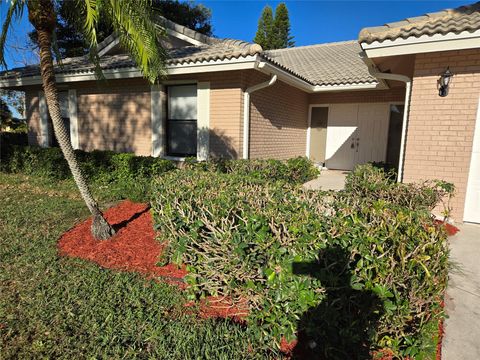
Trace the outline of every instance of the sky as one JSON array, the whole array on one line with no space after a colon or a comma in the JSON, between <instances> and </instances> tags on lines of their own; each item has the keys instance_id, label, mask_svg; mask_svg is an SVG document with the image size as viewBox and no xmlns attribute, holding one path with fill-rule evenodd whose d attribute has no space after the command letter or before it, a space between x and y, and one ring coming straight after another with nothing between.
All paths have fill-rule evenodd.
<instances>
[{"instance_id":1,"label":"sky","mask_svg":"<svg viewBox=\"0 0 480 360\"><path fill-rule=\"evenodd\" d=\"M318 1L284 1L289 11L291 26L291 31L297 46L356 39L360 30L364 27L375 26L448 8L453 8L473 2L475 0L453 1ZM269 5L274 9L282 1L226 1L218 0L214 1L196 1L211 9L214 34L219 37L226 37L250 41L254 38L258 21L264 6Z\"/></svg>"},{"instance_id":2,"label":"sky","mask_svg":"<svg viewBox=\"0 0 480 360\"><path fill-rule=\"evenodd\" d=\"M388 22L398 21L408 17L412 17L449 8L454 8L474 1L392 1L333 1L311 0L309 1L284 1L288 9L291 23L291 33L297 46L301 46L322 43L357 39L359 31L364 27L381 25ZM264 7L269 4L274 10L280 1L249 0L245 1L216 0L195 1L202 4L211 9L214 36L252 41L256 32L258 20ZM13 24L13 29L10 33L5 57L9 68L22 66L24 62L32 59L28 53L12 49L16 46L23 47L27 40L27 33L31 28L25 11L22 19ZM0 20L2 24L10 1L6 0L0 0Z\"/></svg>"}]
</instances>

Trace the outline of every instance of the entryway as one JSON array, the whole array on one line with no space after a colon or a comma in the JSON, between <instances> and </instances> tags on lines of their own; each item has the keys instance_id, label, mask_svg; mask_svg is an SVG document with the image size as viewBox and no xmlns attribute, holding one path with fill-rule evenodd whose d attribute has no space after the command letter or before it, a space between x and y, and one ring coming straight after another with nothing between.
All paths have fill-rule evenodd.
<instances>
[{"instance_id":1,"label":"entryway","mask_svg":"<svg viewBox=\"0 0 480 360\"><path fill-rule=\"evenodd\" d=\"M401 128L401 122L403 111L403 105L393 105L389 103L353 103L346 104L312 105L310 114L309 145L309 155L312 160L323 165L329 169L352 170L356 165L371 162L394 162L391 166L397 166L400 148Z\"/></svg>"}]
</instances>

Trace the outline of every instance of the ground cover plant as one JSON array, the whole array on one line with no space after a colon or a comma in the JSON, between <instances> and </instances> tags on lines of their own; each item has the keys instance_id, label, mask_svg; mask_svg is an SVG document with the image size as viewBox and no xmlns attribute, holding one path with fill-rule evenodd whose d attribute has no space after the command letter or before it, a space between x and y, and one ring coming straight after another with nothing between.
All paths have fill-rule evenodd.
<instances>
[{"instance_id":1,"label":"ground cover plant","mask_svg":"<svg viewBox=\"0 0 480 360\"><path fill-rule=\"evenodd\" d=\"M347 180L347 189L337 194L306 191L290 183L237 173L193 169L181 172L171 172L157 181L152 206L160 241L168 244L160 261L187 265L190 297L201 298L209 295L225 297L233 301L247 298L251 310L247 319L248 331L268 347L279 350L282 337L289 341L297 338L296 355L328 359L365 358L385 349L399 357L427 358L435 354L435 328L441 313L439 303L446 285L448 252L445 231L435 223L429 212L438 200L450 194L453 189L449 184L439 182L416 185L396 184L381 170L367 166L358 168Z\"/></svg>"},{"instance_id":2,"label":"ground cover plant","mask_svg":"<svg viewBox=\"0 0 480 360\"><path fill-rule=\"evenodd\" d=\"M161 282L147 280L142 276L131 273L107 270L87 261L58 256L57 239L75 223L89 216L77 191L69 183L16 174L0 174L0 281L0 354L2 359L58 358L63 359L147 359L264 359L269 357L246 332L243 326L223 320L200 320L194 314L184 312L185 296L177 288Z\"/></svg>"}]
</instances>

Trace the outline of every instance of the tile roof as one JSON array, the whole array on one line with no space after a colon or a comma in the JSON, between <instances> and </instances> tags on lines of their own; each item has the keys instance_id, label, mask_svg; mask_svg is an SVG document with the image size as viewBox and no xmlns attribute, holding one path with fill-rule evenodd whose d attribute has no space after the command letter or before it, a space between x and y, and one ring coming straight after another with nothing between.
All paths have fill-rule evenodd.
<instances>
[{"instance_id":1,"label":"tile roof","mask_svg":"<svg viewBox=\"0 0 480 360\"><path fill-rule=\"evenodd\" d=\"M458 34L465 31L469 32L473 32L480 29L480 1L473 4L459 7L455 9L448 9L433 13L426 14L422 16L410 18L398 22L388 23L382 26L363 28L359 34L359 42L369 44L376 41L381 42L388 40L395 40L399 38L405 39L411 37L419 37L423 35L431 36L437 34L445 35L449 33Z\"/></svg>"},{"instance_id":2,"label":"tile roof","mask_svg":"<svg viewBox=\"0 0 480 360\"><path fill-rule=\"evenodd\" d=\"M166 65L186 65L209 61L234 59L258 54L267 61L272 63L312 85L340 85L366 83L377 83L376 79L369 74L366 66L359 56L361 49L357 41L352 41L308 46L267 51L263 51L260 45L233 39L220 39L207 36L170 21L158 15L156 20L158 25L185 35L197 40L202 45L193 45L168 50L169 58ZM54 68L56 74L75 74L94 73L95 69L88 56L64 59L61 66L56 64ZM100 58L100 65L103 70L135 68L135 63L128 55L122 54L104 55ZM39 65L32 65L0 72L0 80L40 75ZM109 42L115 40L115 35L111 34L98 48L107 47Z\"/></svg>"},{"instance_id":3,"label":"tile roof","mask_svg":"<svg viewBox=\"0 0 480 360\"><path fill-rule=\"evenodd\" d=\"M262 56L279 66L291 72L315 85L341 85L365 83L375 83L378 81L369 74L367 67L360 57L361 48L357 41L347 41L343 42L331 43L283 49L264 51Z\"/></svg>"},{"instance_id":4,"label":"tile roof","mask_svg":"<svg viewBox=\"0 0 480 360\"><path fill-rule=\"evenodd\" d=\"M206 44L198 46L188 46L169 50L169 58L166 65L172 65L191 64L205 61L231 59L243 57L256 54L262 50L259 45L231 39L212 39L211 44ZM68 74L93 73L95 69L88 56L69 58L62 60L62 65L55 65L54 69L56 74ZM119 54L117 55L105 55L100 58L100 65L103 70L127 68L135 68L135 63L127 54ZM31 76L40 75L40 70L38 65L31 65L26 67L16 68L0 73L0 79L6 79Z\"/></svg>"}]
</instances>

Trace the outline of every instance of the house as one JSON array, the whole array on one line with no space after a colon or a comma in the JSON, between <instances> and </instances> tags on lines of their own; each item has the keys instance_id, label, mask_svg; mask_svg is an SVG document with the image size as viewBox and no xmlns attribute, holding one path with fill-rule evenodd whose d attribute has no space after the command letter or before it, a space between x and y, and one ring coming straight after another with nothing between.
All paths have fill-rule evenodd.
<instances>
[{"instance_id":1,"label":"house","mask_svg":"<svg viewBox=\"0 0 480 360\"><path fill-rule=\"evenodd\" d=\"M168 78L150 86L111 34L100 46L101 64L106 80L96 81L93 66L87 57L66 59L55 69L60 95L62 112L74 147L85 150L106 149L179 159L192 155L201 160L213 157L248 158L285 158L307 156L328 168L350 170L356 165L372 161L389 163L398 168L400 182L437 178L453 182L457 188L453 216L458 221L480 222L480 122L478 113L480 89L480 3L361 30L358 40L266 51L258 45L236 40L208 37L160 17L156 21L168 33L163 45L169 49ZM52 147L55 143L41 85L38 66L29 66L0 73L0 87L26 91L29 143Z\"/></svg>"}]
</instances>

